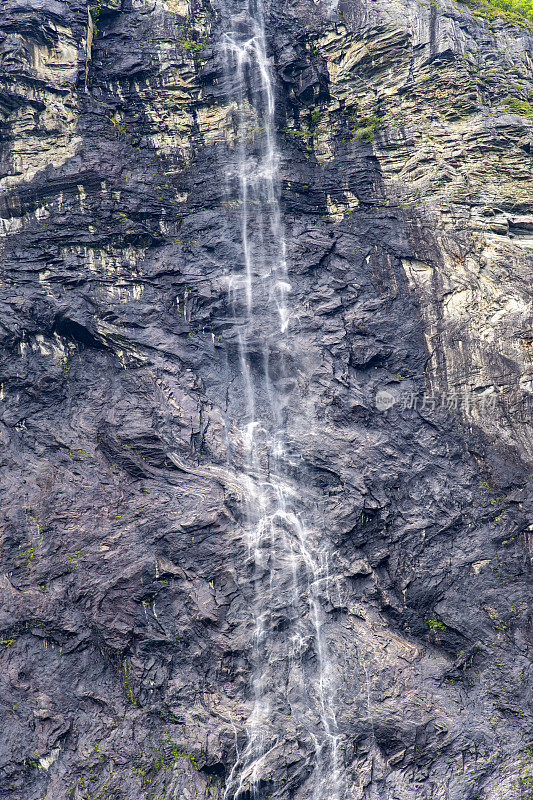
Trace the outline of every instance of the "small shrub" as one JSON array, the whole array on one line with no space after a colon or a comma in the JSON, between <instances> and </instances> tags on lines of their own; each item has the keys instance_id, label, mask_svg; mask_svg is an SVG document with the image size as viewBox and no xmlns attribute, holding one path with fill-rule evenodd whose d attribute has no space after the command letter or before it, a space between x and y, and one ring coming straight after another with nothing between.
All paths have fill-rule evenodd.
<instances>
[{"instance_id":1,"label":"small shrub","mask_svg":"<svg viewBox=\"0 0 533 800\"><path fill-rule=\"evenodd\" d=\"M361 143L367 143L371 141L383 125L383 118L374 113L370 115L360 117L355 113L349 118L349 127L352 139Z\"/></svg>"}]
</instances>

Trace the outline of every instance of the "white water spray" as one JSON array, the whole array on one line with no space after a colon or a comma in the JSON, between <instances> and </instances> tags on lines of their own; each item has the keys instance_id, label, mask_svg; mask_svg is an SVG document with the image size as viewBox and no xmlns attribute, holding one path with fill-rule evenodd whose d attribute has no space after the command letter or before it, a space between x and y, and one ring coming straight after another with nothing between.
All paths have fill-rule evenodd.
<instances>
[{"instance_id":1,"label":"white water spray","mask_svg":"<svg viewBox=\"0 0 533 800\"><path fill-rule=\"evenodd\" d=\"M291 410L298 410L294 341L291 334L290 283L288 276L286 246L279 201L279 156L276 145L274 87L266 49L263 8L250 0L245 10L232 14L228 1L226 28L223 41L228 92L235 109L235 143L227 167L227 189L238 201L242 261L230 277L230 300L236 321L240 380L244 397L240 436L245 453L243 482L247 496L246 521L253 599L254 627L251 682L253 706L246 725L247 741L230 773L224 799L260 798L275 782L276 758L283 760L286 726L306 736L314 750L314 767L307 796L316 800L341 800L339 736L335 710L335 676L324 635L321 599L327 589L327 562L318 546L319 537L304 520L306 490L291 474L285 421Z\"/></svg>"}]
</instances>

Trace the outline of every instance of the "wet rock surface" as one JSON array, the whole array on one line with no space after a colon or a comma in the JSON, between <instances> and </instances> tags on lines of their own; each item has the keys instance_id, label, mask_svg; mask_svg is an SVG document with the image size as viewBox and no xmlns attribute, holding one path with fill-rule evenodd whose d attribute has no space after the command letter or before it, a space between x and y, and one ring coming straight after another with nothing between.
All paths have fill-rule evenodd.
<instances>
[{"instance_id":1,"label":"wet rock surface","mask_svg":"<svg viewBox=\"0 0 533 800\"><path fill-rule=\"evenodd\" d=\"M251 706L250 657L254 632L254 592L246 534L243 446L238 427L244 404L238 352L239 312L229 301L229 277L243 266L238 202L225 168L235 145L235 106L229 95L220 40L222 8L217 2L78 2L7 0L0 10L1 226L0 368L1 514L0 692L3 722L0 749L1 796L26 800L233 797L232 771L244 747ZM291 459L286 476L300 491L318 541L328 540L327 578L321 597L325 636L335 681L344 800L512 800L529 797L533 783L531 708L531 396L531 282L533 234L530 95L533 38L526 29L484 22L453 2L341 1L337 8L277 0L266 8L267 40L275 83L281 203L290 280L292 352L271 347L272 360L293 361L292 382L278 369ZM299 665L275 663L275 736L262 772L259 797L310 799L315 753L299 722L299 684L319 658L311 636L301 642ZM264 337L272 335L269 297L257 317L257 371ZM280 631L290 628L295 608L281 597L272 614ZM311 613L305 597L297 611L303 620Z\"/></svg>"}]
</instances>

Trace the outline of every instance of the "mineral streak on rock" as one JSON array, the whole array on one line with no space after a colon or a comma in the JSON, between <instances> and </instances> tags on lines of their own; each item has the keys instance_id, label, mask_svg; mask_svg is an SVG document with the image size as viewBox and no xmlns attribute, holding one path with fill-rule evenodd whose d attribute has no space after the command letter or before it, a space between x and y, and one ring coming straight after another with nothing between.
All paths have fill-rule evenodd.
<instances>
[{"instance_id":1,"label":"mineral streak on rock","mask_svg":"<svg viewBox=\"0 0 533 800\"><path fill-rule=\"evenodd\" d=\"M320 751L312 710L320 708L318 651L309 592L271 621L281 640L300 622L305 632L299 651L272 653L276 706L269 722L269 749L257 784L234 779L249 741L258 583L250 566L246 484L246 444L238 427L246 411L239 348L243 321L227 278L244 270L241 199L228 183L228 165L243 139L252 155L264 140L254 109L252 73L242 77L242 102L230 91L222 38L226 5L219 0L38 0L5 0L0 8L0 245L0 435L1 449L0 797L22 800L268 800L334 800L315 775ZM533 794L533 758L531 688L532 416L533 116L533 35L529 28L481 18L453 0L338 0L271 0L265 4L266 47L275 95L277 189L287 250L291 351L268 365L280 395L285 392L286 479L298 488L312 526L328 542L327 563L321 563L320 634L334 676L340 800L528 800ZM247 351L256 387L264 373L262 354L271 319L263 306ZM308 677L307 702L293 675ZM239 120L247 101L250 113L246 132Z\"/></svg>"}]
</instances>

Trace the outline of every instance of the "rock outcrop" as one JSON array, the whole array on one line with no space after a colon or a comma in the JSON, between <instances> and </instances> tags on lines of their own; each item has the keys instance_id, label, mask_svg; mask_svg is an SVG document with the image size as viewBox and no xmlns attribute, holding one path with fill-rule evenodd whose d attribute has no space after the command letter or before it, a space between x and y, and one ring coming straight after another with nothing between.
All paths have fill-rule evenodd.
<instances>
[{"instance_id":1,"label":"rock outcrop","mask_svg":"<svg viewBox=\"0 0 533 800\"><path fill-rule=\"evenodd\" d=\"M253 787L234 782L251 712L250 660L254 635L254 582L250 576L246 531L239 328L228 294L228 277L242 262L239 207L227 184L226 164L236 144L236 102L228 95L221 36L224 5L220 0L108 0L89 6L81 0L5 0L0 11L1 202L0 397L1 486L0 675L3 727L0 748L0 797L39 800L206 798L252 800ZM483 20L451 0L342 0L337 4L274 0L265 9L268 53L275 82L280 194L290 281L293 383L283 387L292 474L306 508L317 551L328 557L321 603L338 732L341 796L321 800L527 800L533 787L531 664L532 407L533 127L533 35L528 28ZM302 638L298 663L276 662L272 741L255 798L311 800L316 754L299 707L301 692L320 656L311 635ZM269 323L267 303L257 317L257 354ZM288 630L293 621L281 599L275 629ZM304 621L313 611L304 597L297 608Z\"/></svg>"}]
</instances>

